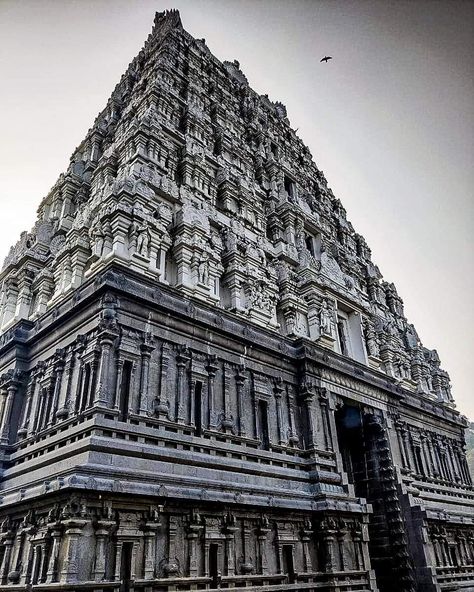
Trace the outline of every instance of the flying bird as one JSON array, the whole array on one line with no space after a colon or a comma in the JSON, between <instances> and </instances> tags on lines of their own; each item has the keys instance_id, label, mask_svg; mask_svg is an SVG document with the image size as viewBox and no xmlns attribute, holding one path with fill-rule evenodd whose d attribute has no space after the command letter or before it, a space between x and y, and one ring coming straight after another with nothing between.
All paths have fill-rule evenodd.
<instances>
[{"instance_id":1,"label":"flying bird","mask_svg":"<svg viewBox=\"0 0 474 592\"><path fill-rule=\"evenodd\" d=\"M331 58L332 60L332 56L327 56L323 57L320 61L321 62L328 62Z\"/></svg>"}]
</instances>

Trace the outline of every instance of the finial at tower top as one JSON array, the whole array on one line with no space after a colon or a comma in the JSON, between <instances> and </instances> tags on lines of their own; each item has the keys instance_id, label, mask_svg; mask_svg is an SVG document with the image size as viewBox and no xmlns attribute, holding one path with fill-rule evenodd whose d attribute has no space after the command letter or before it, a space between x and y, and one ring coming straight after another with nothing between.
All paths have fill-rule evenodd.
<instances>
[{"instance_id":1,"label":"finial at tower top","mask_svg":"<svg viewBox=\"0 0 474 592\"><path fill-rule=\"evenodd\" d=\"M172 9L161 12L156 12L154 20L154 32L161 29L165 27L169 29L178 28L183 28L181 20L179 11L176 9Z\"/></svg>"}]
</instances>

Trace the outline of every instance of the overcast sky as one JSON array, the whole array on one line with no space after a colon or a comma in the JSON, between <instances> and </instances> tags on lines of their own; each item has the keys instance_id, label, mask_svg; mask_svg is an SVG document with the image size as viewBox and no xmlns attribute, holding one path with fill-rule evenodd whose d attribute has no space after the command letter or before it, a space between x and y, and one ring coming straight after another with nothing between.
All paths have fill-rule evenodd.
<instances>
[{"instance_id":1,"label":"overcast sky","mask_svg":"<svg viewBox=\"0 0 474 592\"><path fill-rule=\"evenodd\" d=\"M155 10L179 7L184 27L196 38L203 38L219 60L238 60L254 89L286 104L289 118L347 210L356 231L364 235L386 280L396 283L410 321L414 323L425 346L438 349L443 365L450 373L459 410L474 419L474 397L472 393L473 297L473 231L474 81L474 3L453 1L340 1L172 0L168 3L154 0L0 0L0 260L23 229L31 228L39 202L67 166L72 150L78 145L150 31ZM334 59L325 65L318 60L326 54Z\"/></svg>"}]
</instances>

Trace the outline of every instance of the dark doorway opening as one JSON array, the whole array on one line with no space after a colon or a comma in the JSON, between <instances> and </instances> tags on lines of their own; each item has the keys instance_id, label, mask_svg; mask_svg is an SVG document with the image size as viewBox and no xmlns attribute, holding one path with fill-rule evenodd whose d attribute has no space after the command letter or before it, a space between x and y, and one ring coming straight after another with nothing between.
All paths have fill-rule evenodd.
<instances>
[{"instance_id":1,"label":"dark doorway opening","mask_svg":"<svg viewBox=\"0 0 474 592\"><path fill-rule=\"evenodd\" d=\"M132 570L133 542L125 542L122 546L121 562L120 569L120 582L121 580L120 592L129 592L130 589Z\"/></svg>"},{"instance_id":2,"label":"dark doorway opening","mask_svg":"<svg viewBox=\"0 0 474 592\"><path fill-rule=\"evenodd\" d=\"M450 548L450 552L451 562L453 566L457 567L458 565L458 561L455 547L451 546Z\"/></svg>"},{"instance_id":3,"label":"dark doorway opening","mask_svg":"<svg viewBox=\"0 0 474 592\"><path fill-rule=\"evenodd\" d=\"M199 436L202 434L202 391L203 383L200 381L196 381L194 391L194 414L195 434Z\"/></svg>"},{"instance_id":4,"label":"dark doorway opening","mask_svg":"<svg viewBox=\"0 0 474 592\"><path fill-rule=\"evenodd\" d=\"M369 552L372 565L375 571L378 587L381 592L402 592L413 589L411 568L409 563L403 559L407 550L401 509L396 497L397 485L394 471L389 470L393 462L390 451L390 446L382 418L376 413L367 412L357 405L348 402L342 405L335 414L337 438L344 469L348 476L349 482L353 484L356 497L363 497L372 505L373 511L369 518Z\"/></svg>"},{"instance_id":5,"label":"dark doorway opening","mask_svg":"<svg viewBox=\"0 0 474 592\"><path fill-rule=\"evenodd\" d=\"M336 411L335 415L338 440L343 463L343 467L348 476L349 481L354 485L357 496L363 497L367 497L366 459L365 454L363 422L361 412L359 408L354 406L345 405Z\"/></svg>"},{"instance_id":6,"label":"dark doorway opening","mask_svg":"<svg viewBox=\"0 0 474 592\"><path fill-rule=\"evenodd\" d=\"M128 417L129 412L130 396L130 392L132 371L133 365L131 361L125 361L123 364L121 381L120 390L120 406L119 408L120 414L119 421L126 421Z\"/></svg>"},{"instance_id":7,"label":"dark doorway opening","mask_svg":"<svg viewBox=\"0 0 474 592\"><path fill-rule=\"evenodd\" d=\"M212 580L212 587L217 587L219 578L219 570L218 561L219 545L215 543L211 543L209 547L209 574Z\"/></svg>"},{"instance_id":8,"label":"dark doorway opening","mask_svg":"<svg viewBox=\"0 0 474 592\"><path fill-rule=\"evenodd\" d=\"M288 580L290 584L295 583L296 578L295 577L295 573L293 557L293 545L283 545L282 551L283 565L283 572L288 575Z\"/></svg>"},{"instance_id":9,"label":"dark doorway opening","mask_svg":"<svg viewBox=\"0 0 474 592\"><path fill-rule=\"evenodd\" d=\"M258 402L258 414L259 434L261 442L261 445L264 450L269 450L270 446L269 430L268 417L268 405L266 401L260 400Z\"/></svg>"}]
</instances>

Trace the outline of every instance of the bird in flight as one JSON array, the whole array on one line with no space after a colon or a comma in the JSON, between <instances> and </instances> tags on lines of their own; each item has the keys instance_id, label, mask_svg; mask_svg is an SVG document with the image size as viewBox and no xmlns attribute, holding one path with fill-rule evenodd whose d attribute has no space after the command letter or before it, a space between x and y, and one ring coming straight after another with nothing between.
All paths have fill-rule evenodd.
<instances>
[{"instance_id":1,"label":"bird in flight","mask_svg":"<svg viewBox=\"0 0 474 592\"><path fill-rule=\"evenodd\" d=\"M323 57L320 61L321 62L328 62L331 58L332 60L332 56L327 56Z\"/></svg>"}]
</instances>

